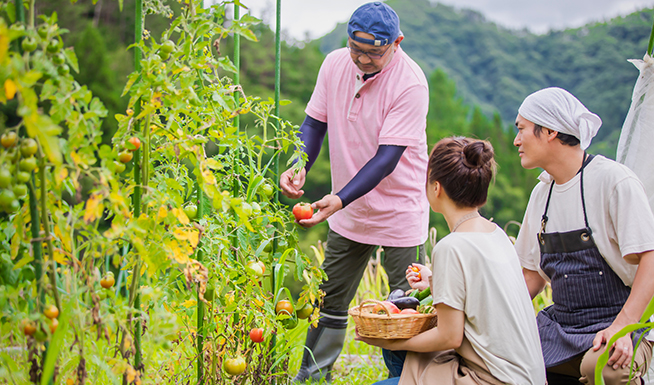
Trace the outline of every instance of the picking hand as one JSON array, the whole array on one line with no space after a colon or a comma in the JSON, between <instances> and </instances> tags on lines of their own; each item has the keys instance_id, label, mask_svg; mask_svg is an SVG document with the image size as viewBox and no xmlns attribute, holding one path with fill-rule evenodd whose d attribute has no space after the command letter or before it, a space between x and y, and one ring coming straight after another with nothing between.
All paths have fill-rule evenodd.
<instances>
[{"instance_id":1,"label":"picking hand","mask_svg":"<svg viewBox=\"0 0 654 385\"><path fill-rule=\"evenodd\" d=\"M301 197L305 191L301 190L306 180L306 171L303 167L297 174L294 169L289 169L281 174L279 183L281 190L282 194L288 197L293 199L297 199Z\"/></svg>"}]
</instances>

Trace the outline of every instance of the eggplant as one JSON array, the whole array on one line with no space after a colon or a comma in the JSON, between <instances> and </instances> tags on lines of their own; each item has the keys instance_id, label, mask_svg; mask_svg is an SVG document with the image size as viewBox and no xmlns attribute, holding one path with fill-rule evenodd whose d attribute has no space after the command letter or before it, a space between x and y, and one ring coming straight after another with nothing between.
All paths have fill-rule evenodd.
<instances>
[{"instance_id":1,"label":"eggplant","mask_svg":"<svg viewBox=\"0 0 654 385\"><path fill-rule=\"evenodd\" d=\"M389 301L393 301L394 300L405 296L405 292L401 289L395 289L397 290L393 290L389 295L387 300Z\"/></svg>"},{"instance_id":2,"label":"eggplant","mask_svg":"<svg viewBox=\"0 0 654 385\"><path fill-rule=\"evenodd\" d=\"M416 298L408 296L403 296L405 297L398 298L389 302L391 302L397 306L400 310L408 308L415 309L413 310L417 309L417 308L420 303L420 301Z\"/></svg>"}]
</instances>

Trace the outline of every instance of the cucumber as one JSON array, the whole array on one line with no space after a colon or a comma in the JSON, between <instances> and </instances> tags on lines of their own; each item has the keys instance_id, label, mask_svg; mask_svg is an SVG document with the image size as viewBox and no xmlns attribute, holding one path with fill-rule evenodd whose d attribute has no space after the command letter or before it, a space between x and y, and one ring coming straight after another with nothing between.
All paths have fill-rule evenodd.
<instances>
[{"instance_id":1,"label":"cucumber","mask_svg":"<svg viewBox=\"0 0 654 385\"><path fill-rule=\"evenodd\" d=\"M420 291L415 289L410 292L409 296L414 298L418 298L418 297L420 293Z\"/></svg>"},{"instance_id":2,"label":"cucumber","mask_svg":"<svg viewBox=\"0 0 654 385\"><path fill-rule=\"evenodd\" d=\"M427 287L427 288L419 293L417 298L421 301L431 295L431 292L430 287Z\"/></svg>"},{"instance_id":3,"label":"cucumber","mask_svg":"<svg viewBox=\"0 0 654 385\"><path fill-rule=\"evenodd\" d=\"M420 301L420 305L429 305L429 306L433 305L433 299L431 295L429 295Z\"/></svg>"}]
</instances>

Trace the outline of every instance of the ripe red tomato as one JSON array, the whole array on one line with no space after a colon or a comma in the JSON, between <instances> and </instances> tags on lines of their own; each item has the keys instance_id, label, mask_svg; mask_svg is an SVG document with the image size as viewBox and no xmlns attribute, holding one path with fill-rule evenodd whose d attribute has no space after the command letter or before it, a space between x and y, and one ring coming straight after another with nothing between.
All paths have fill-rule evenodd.
<instances>
[{"instance_id":1,"label":"ripe red tomato","mask_svg":"<svg viewBox=\"0 0 654 385\"><path fill-rule=\"evenodd\" d=\"M313 215L313 210L310 204L306 203L297 203L293 208L292 212L298 222L300 220L310 219Z\"/></svg>"},{"instance_id":2,"label":"ripe red tomato","mask_svg":"<svg viewBox=\"0 0 654 385\"><path fill-rule=\"evenodd\" d=\"M128 150L133 152L139 149L141 145L141 141L136 137L131 137L128 141L129 145L127 147Z\"/></svg>"},{"instance_id":3,"label":"ripe red tomato","mask_svg":"<svg viewBox=\"0 0 654 385\"><path fill-rule=\"evenodd\" d=\"M420 313L416 310L411 308L405 308L400 311L400 314L418 314Z\"/></svg>"},{"instance_id":4,"label":"ripe red tomato","mask_svg":"<svg viewBox=\"0 0 654 385\"><path fill-rule=\"evenodd\" d=\"M387 314L387 309L389 310L391 314L399 314L400 312L399 307L398 309L396 305L389 301L383 301L380 303L378 303L374 306L373 311L374 314L381 314L379 315ZM385 308L382 304L386 304Z\"/></svg>"},{"instance_id":5,"label":"ripe red tomato","mask_svg":"<svg viewBox=\"0 0 654 385\"><path fill-rule=\"evenodd\" d=\"M49 319L57 318L59 314L59 312L58 308L54 305L50 305L45 308L44 313Z\"/></svg>"},{"instance_id":6,"label":"ripe red tomato","mask_svg":"<svg viewBox=\"0 0 654 385\"><path fill-rule=\"evenodd\" d=\"M294 307L292 303L288 300L284 299L277 302L275 309L276 310L276 314L280 314L283 312L289 315L290 317L294 311Z\"/></svg>"},{"instance_id":7,"label":"ripe red tomato","mask_svg":"<svg viewBox=\"0 0 654 385\"><path fill-rule=\"evenodd\" d=\"M413 271L417 273L417 279L421 279L421 275L420 270L418 267L414 266L410 269Z\"/></svg>"},{"instance_id":8,"label":"ripe red tomato","mask_svg":"<svg viewBox=\"0 0 654 385\"><path fill-rule=\"evenodd\" d=\"M260 343L264 341L264 339L263 332L264 332L263 328L252 328L249 334L251 340L256 343Z\"/></svg>"},{"instance_id":9,"label":"ripe red tomato","mask_svg":"<svg viewBox=\"0 0 654 385\"><path fill-rule=\"evenodd\" d=\"M226 372L231 375L238 375L244 372L246 368L246 363L244 359L241 355L236 355L235 357L229 358L224 361L223 367Z\"/></svg>"},{"instance_id":10,"label":"ripe red tomato","mask_svg":"<svg viewBox=\"0 0 654 385\"><path fill-rule=\"evenodd\" d=\"M24 319L21 324L21 327L23 331L26 336L32 336L35 334L36 330L36 326L34 322L26 319Z\"/></svg>"}]
</instances>

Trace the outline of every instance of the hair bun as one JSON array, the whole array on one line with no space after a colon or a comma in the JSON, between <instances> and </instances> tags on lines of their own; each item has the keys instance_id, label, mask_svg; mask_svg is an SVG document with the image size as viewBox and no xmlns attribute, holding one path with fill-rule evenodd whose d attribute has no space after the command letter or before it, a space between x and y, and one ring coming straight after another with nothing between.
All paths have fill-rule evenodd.
<instances>
[{"instance_id":1,"label":"hair bun","mask_svg":"<svg viewBox=\"0 0 654 385\"><path fill-rule=\"evenodd\" d=\"M475 141L473 142L466 143L462 150L463 156L463 162L466 167L473 169L477 169L483 167L488 161L492 159L493 155L492 147L486 145L485 141Z\"/></svg>"}]
</instances>

